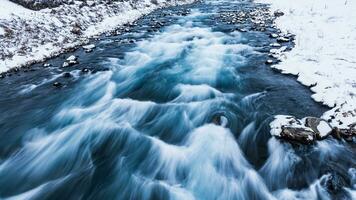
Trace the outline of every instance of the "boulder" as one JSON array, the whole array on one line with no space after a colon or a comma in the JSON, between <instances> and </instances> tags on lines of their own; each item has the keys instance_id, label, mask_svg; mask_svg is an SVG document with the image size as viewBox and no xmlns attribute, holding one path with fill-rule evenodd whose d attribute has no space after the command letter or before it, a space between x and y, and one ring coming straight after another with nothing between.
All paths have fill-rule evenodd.
<instances>
[{"instance_id":1,"label":"boulder","mask_svg":"<svg viewBox=\"0 0 356 200\"><path fill-rule=\"evenodd\" d=\"M67 72L66 71L63 75L64 78L68 78L72 77L71 73Z\"/></svg>"},{"instance_id":2,"label":"boulder","mask_svg":"<svg viewBox=\"0 0 356 200\"><path fill-rule=\"evenodd\" d=\"M313 117L306 117L305 120L305 126L311 128L315 133L318 140L324 139L330 135L333 129L327 121L319 118Z\"/></svg>"},{"instance_id":3,"label":"boulder","mask_svg":"<svg viewBox=\"0 0 356 200\"><path fill-rule=\"evenodd\" d=\"M316 138L316 134L310 129L309 128L297 127L282 126L281 138L294 141L305 144L310 144L314 142Z\"/></svg>"},{"instance_id":4,"label":"boulder","mask_svg":"<svg viewBox=\"0 0 356 200\"><path fill-rule=\"evenodd\" d=\"M349 129L340 129L336 127L334 127L331 134L333 135L333 137L340 140L341 139L345 139L347 141L352 142L354 137L356 136L356 131L354 127L350 127Z\"/></svg>"}]
</instances>

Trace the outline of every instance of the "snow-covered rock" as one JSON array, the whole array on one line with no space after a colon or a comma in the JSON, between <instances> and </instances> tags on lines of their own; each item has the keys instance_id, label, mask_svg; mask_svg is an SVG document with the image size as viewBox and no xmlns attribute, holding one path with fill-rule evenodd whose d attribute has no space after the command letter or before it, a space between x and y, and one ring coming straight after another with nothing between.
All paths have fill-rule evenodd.
<instances>
[{"instance_id":1,"label":"snow-covered rock","mask_svg":"<svg viewBox=\"0 0 356 200\"><path fill-rule=\"evenodd\" d=\"M356 1L340 0L341 1L329 0L300 0L294 3L284 0L257 0L258 2L271 4L271 10L277 16L276 25L285 33L291 33L295 35L295 46L290 52L277 52L273 54L279 56L282 62L271 66L283 73L293 74L298 76L298 81L303 84L310 87L314 93L312 97L315 101L320 102L332 108L321 117L327 120L331 120L331 126L343 129L348 129L351 124L356 123L356 19Z\"/></svg>"},{"instance_id":2,"label":"snow-covered rock","mask_svg":"<svg viewBox=\"0 0 356 200\"><path fill-rule=\"evenodd\" d=\"M336 127L332 127L326 120L320 118L312 117L306 117L302 119L298 119L292 116L286 115L277 115L273 121L270 124L271 131L269 132L275 137L287 140L292 140L297 142L306 144L310 144L317 140L322 140L326 138L330 135L337 139L344 139L348 141L352 141L356 135L356 124L353 125L346 128L340 129Z\"/></svg>"},{"instance_id":3,"label":"snow-covered rock","mask_svg":"<svg viewBox=\"0 0 356 200\"><path fill-rule=\"evenodd\" d=\"M89 44L91 45L87 45L83 46L83 48L85 51L86 52L91 52L96 46L93 44Z\"/></svg>"}]
</instances>

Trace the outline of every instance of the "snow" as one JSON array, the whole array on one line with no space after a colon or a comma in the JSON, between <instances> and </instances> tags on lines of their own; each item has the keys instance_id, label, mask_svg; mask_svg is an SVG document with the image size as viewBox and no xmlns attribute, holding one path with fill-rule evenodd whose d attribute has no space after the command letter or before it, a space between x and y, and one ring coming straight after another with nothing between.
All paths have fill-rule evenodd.
<instances>
[{"instance_id":1,"label":"snow","mask_svg":"<svg viewBox=\"0 0 356 200\"><path fill-rule=\"evenodd\" d=\"M37 11L33 11L6 0L0 0L0 73L5 72L14 67L19 67L40 61L58 55L68 49L88 44L90 38L117 28L122 25L135 21L140 17L153 11L159 8L184 4L193 3L195 0L185 0L159 1L155 4L148 0L137 1L133 2L116 2L107 3L99 0L95 0L93 6L85 6L84 2L77 1L72 5L65 4L55 8Z\"/></svg>"},{"instance_id":2,"label":"snow","mask_svg":"<svg viewBox=\"0 0 356 200\"><path fill-rule=\"evenodd\" d=\"M257 0L262 3L270 3L272 12L278 10L284 11L284 15L276 19L276 24L283 32L295 34L295 46L290 52L280 52L279 57L283 62L271 67L281 70L284 73L293 74L298 76L298 81L307 86L312 86L311 89L314 93L312 97L315 101L320 102L332 108L334 108L323 115L323 118L327 120L332 116L336 117L331 124L341 128L346 128L356 121L356 19L356 1L340 0L298 0L298 2L292 3L286 0Z\"/></svg>"},{"instance_id":3,"label":"snow","mask_svg":"<svg viewBox=\"0 0 356 200\"><path fill-rule=\"evenodd\" d=\"M327 136L332 130L332 129L327 122L323 121L321 121L317 127L318 132L319 130L320 135L322 138Z\"/></svg>"},{"instance_id":4,"label":"snow","mask_svg":"<svg viewBox=\"0 0 356 200\"><path fill-rule=\"evenodd\" d=\"M0 0L0 19L9 19L13 18L14 15L22 16L31 14L33 12L21 6L11 2L7 0Z\"/></svg>"},{"instance_id":5,"label":"snow","mask_svg":"<svg viewBox=\"0 0 356 200\"><path fill-rule=\"evenodd\" d=\"M308 127L305 126L303 120L299 120L292 116L286 115L276 115L274 120L270 123L271 131L270 130L271 135L278 137L281 137L282 130L282 126L283 127L301 128L307 131L312 131L310 132L314 131ZM312 137L311 139L313 139Z\"/></svg>"}]
</instances>

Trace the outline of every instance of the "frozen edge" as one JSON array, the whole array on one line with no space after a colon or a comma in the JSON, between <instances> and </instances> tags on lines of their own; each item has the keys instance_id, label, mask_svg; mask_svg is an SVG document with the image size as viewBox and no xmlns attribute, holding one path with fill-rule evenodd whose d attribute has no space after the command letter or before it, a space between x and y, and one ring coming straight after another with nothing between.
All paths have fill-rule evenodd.
<instances>
[{"instance_id":1,"label":"frozen edge","mask_svg":"<svg viewBox=\"0 0 356 200\"><path fill-rule=\"evenodd\" d=\"M295 46L291 51L280 55L279 59L283 62L270 67L280 70L284 74L290 74L298 76L298 81L302 84L309 87L313 93L312 97L316 102L320 102L332 109L324 113L321 118L329 121L330 125L341 129L345 129L356 123L356 21L350 20L356 18L356 2L348 1L318 0L302 0L294 4L284 0L258 0L259 2L271 4L271 12L278 10L283 11L285 14L276 20L276 25L283 32L287 32L296 35ZM285 121L281 120L281 116L277 116L271 124L271 135L277 135L273 127L277 124L282 125Z\"/></svg>"}]
</instances>

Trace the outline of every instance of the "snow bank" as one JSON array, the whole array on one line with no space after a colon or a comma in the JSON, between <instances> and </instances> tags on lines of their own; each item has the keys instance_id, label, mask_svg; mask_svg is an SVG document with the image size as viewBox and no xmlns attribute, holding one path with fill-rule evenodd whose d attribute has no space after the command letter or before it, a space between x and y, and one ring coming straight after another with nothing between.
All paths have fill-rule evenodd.
<instances>
[{"instance_id":1,"label":"snow bank","mask_svg":"<svg viewBox=\"0 0 356 200\"><path fill-rule=\"evenodd\" d=\"M316 101L335 108L324 114L323 118L330 121L333 126L339 126L343 129L356 122L356 15L356 1L344 0L300 0L293 2L286 0L257 0L262 3L270 3L273 11L280 10L284 12L284 16L279 17L276 21L277 26L283 31L295 34L295 48L280 57L282 62L271 67L281 70L284 73L298 75L298 81L307 86L310 86L313 93L312 98Z\"/></svg>"},{"instance_id":2,"label":"snow bank","mask_svg":"<svg viewBox=\"0 0 356 200\"><path fill-rule=\"evenodd\" d=\"M162 7L173 6L183 4L191 3L195 0L185 0L153 1L148 0L117 2L104 2L99 0L93 1L74 1L72 5L65 4L55 8L37 11L33 11L6 0L0 0L0 73L15 67L19 67L57 55L68 49L87 43L89 38L114 29L121 25L135 21L140 17Z\"/></svg>"}]
</instances>

